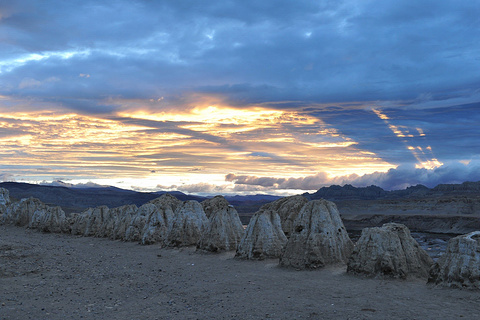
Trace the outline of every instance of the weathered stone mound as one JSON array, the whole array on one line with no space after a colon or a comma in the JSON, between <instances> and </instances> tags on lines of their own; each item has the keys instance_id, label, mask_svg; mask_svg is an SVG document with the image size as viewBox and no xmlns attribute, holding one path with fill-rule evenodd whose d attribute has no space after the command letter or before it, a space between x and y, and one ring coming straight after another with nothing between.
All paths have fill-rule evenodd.
<instances>
[{"instance_id":1,"label":"weathered stone mound","mask_svg":"<svg viewBox=\"0 0 480 320\"><path fill-rule=\"evenodd\" d=\"M433 263L433 261L429 256L412 237L409 230L405 225L393 223L388 223L381 227L367 228L364 229L360 238L357 242L348 263L347 272L369 276L374 276L398 278L405 279L410 277L423 278L428 278L428 271Z\"/></svg>"},{"instance_id":2,"label":"weathered stone mound","mask_svg":"<svg viewBox=\"0 0 480 320\"><path fill-rule=\"evenodd\" d=\"M143 229L144 229L147 217L150 217L154 213L158 211L157 207L153 203L148 203L141 206L137 211L136 215L132 219L128 227L125 232L125 241L139 241L142 239Z\"/></svg>"},{"instance_id":3,"label":"weathered stone mound","mask_svg":"<svg viewBox=\"0 0 480 320\"><path fill-rule=\"evenodd\" d=\"M110 209L106 206L99 206L99 207L87 209L84 213L87 217L87 219L84 230L83 235L89 237L87 236L104 237L105 233L104 227L107 221L111 219L110 214L111 216Z\"/></svg>"},{"instance_id":4,"label":"weathered stone mound","mask_svg":"<svg viewBox=\"0 0 480 320\"><path fill-rule=\"evenodd\" d=\"M131 221L135 216L139 208L135 205L126 205L124 206L118 207L110 210L110 220L106 222L105 226L103 228L104 232L104 236L114 240L125 240L126 229L130 226Z\"/></svg>"},{"instance_id":5,"label":"weathered stone mound","mask_svg":"<svg viewBox=\"0 0 480 320\"><path fill-rule=\"evenodd\" d=\"M30 197L31 198L22 199L18 202L14 203L7 207L6 219L5 219L7 223L12 223L17 226L29 226L30 223L34 214L38 210L46 210L47 206L38 199Z\"/></svg>"},{"instance_id":6,"label":"weathered stone mound","mask_svg":"<svg viewBox=\"0 0 480 320\"><path fill-rule=\"evenodd\" d=\"M471 233L453 238L448 242L446 251L431 268L428 282L444 286L451 287L474 289L480 289L480 231L476 231Z\"/></svg>"},{"instance_id":7,"label":"weathered stone mound","mask_svg":"<svg viewBox=\"0 0 480 320\"><path fill-rule=\"evenodd\" d=\"M294 222L293 227L293 232L286 245L285 250L280 259L280 265L284 267L290 267L298 269L314 269L323 267L327 265L342 263L346 263L353 248L353 244L350 239L344 227L337 208L333 202L328 201L322 199L312 201L304 205Z\"/></svg>"},{"instance_id":8,"label":"weathered stone mound","mask_svg":"<svg viewBox=\"0 0 480 320\"><path fill-rule=\"evenodd\" d=\"M275 212L270 210L260 209L251 219L247 227L245 234L240 243L237 249L235 257L242 259L248 259L261 260L269 258L279 258L287 241L287 239L282 229L279 215Z\"/></svg>"},{"instance_id":9,"label":"weathered stone mound","mask_svg":"<svg viewBox=\"0 0 480 320\"><path fill-rule=\"evenodd\" d=\"M10 205L10 201L9 192L8 190L4 188L0 188L0 224L2 224L6 222L7 216L6 218L7 210L7 206Z\"/></svg>"},{"instance_id":10,"label":"weathered stone mound","mask_svg":"<svg viewBox=\"0 0 480 320\"><path fill-rule=\"evenodd\" d=\"M4 188L0 188L0 205L4 205L5 206L9 205L11 201L10 202L9 192L8 190Z\"/></svg>"},{"instance_id":11,"label":"weathered stone mound","mask_svg":"<svg viewBox=\"0 0 480 320\"><path fill-rule=\"evenodd\" d=\"M145 224L142 232L141 241L142 244L150 244L157 243L164 244L172 227L176 211L183 205L183 202L168 194L165 194L160 197L147 203L156 206L156 210L150 207L146 216Z\"/></svg>"},{"instance_id":12,"label":"weathered stone mound","mask_svg":"<svg viewBox=\"0 0 480 320\"><path fill-rule=\"evenodd\" d=\"M47 206L44 208L38 208L34 213L29 224L29 228L38 229L43 232L60 233L66 233L70 231L70 228L64 211L59 207L51 207Z\"/></svg>"},{"instance_id":13,"label":"weathered stone mound","mask_svg":"<svg viewBox=\"0 0 480 320\"><path fill-rule=\"evenodd\" d=\"M183 246L196 245L201 237L202 231L208 227L209 222L200 203L194 200L185 201L182 206L175 211L171 229L167 237L167 245L179 247Z\"/></svg>"},{"instance_id":14,"label":"weathered stone mound","mask_svg":"<svg viewBox=\"0 0 480 320\"><path fill-rule=\"evenodd\" d=\"M38 199L32 197L23 199L22 198L19 202L11 203L8 194L8 190L3 189L4 191L0 190L6 205L4 209L3 214L0 218L0 223L6 223L13 224L17 226L23 226L34 229L38 229L44 232L53 232L57 233L64 232L69 232L70 228L64 211L59 207L50 207L46 205ZM2 205L0 203L0 210Z\"/></svg>"},{"instance_id":15,"label":"weathered stone mound","mask_svg":"<svg viewBox=\"0 0 480 320\"><path fill-rule=\"evenodd\" d=\"M201 238L197 246L198 249L214 252L236 250L237 247L244 234L244 230L238 214L234 207L230 205L226 199L222 196L217 196L213 198L206 200L201 203L205 213L209 220L209 224L205 230L203 230Z\"/></svg>"},{"instance_id":16,"label":"weathered stone mound","mask_svg":"<svg viewBox=\"0 0 480 320\"><path fill-rule=\"evenodd\" d=\"M88 221L89 215L90 214L92 209L87 209L87 210L81 213L72 213L67 219L70 225L70 230L71 234L76 235L82 235L85 233L85 229Z\"/></svg>"},{"instance_id":17,"label":"weathered stone mound","mask_svg":"<svg viewBox=\"0 0 480 320\"><path fill-rule=\"evenodd\" d=\"M308 199L300 195L285 197L264 205L261 209L266 210L270 210L278 213L281 220L282 229L287 237L288 239L293 232L293 225L295 220L303 206L308 202Z\"/></svg>"}]
</instances>

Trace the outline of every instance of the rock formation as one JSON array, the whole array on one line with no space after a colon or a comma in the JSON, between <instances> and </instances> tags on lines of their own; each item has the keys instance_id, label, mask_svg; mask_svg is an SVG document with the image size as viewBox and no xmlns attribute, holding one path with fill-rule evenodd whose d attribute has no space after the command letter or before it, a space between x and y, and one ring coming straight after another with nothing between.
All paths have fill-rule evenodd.
<instances>
[{"instance_id":1,"label":"rock formation","mask_svg":"<svg viewBox=\"0 0 480 320\"><path fill-rule=\"evenodd\" d=\"M149 202L149 204L156 206L157 210L149 212L151 213L146 217L146 221L142 232L141 243L143 244L164 243L172 227L175 213L183 204L180 200L168 194L165 194L160 197Z\"/></svg>"},{"instance_id":2,"label":"rock formation","mask_svg":"<svg viewBox=\"0 0 480 320\"><path fill-rule=\"evenodd\" d=\"M158 211L157 207L153 203L148 203L141 206L137 211L136 215L132 219L128 227L125 232L125 241L139 241L142 239L143 229L144 229L147 217L149 217L157 211Z\"/></svg>"},{"instance_id":3,"label":"rock formation","mask_svg":"<svg viewBox=\"0 0 480 320\"><path fill-rule=\"evenodd\" d=\"M8 190L4 188L0 188L0 224L2 224L6 222L7 216L6 218L7 210L7 206L10 205L10 201L9 192Z\"/></svg>"},{"instance_id":4,"label":"rock formation","mask_svg":"<svg viewBox=\"0 0 480 320\"><path fill-rule=\"evenodd\" d=\"M127 205L119 207L110 210L110 219L104 228L105 232L105 236L111 239L116 240L118 239L123 240L125 239L126 231L130 224L132 219L136 215L138 208L136 205Z\"/></svg>"},{"instance_id":5,"label":"rock formation","mask_svg":"<svg viewBox=\"0 0 480 320\"><path fill-rule=\"evenodd\" d=\"M451 239L448 243L446 251L431 268L428 282L444 286L473 289L480 289L480 231L476 231L465 235L461 235Z\"/></svg>"},{"instance_id":6,"label":"rock formation","mask_svg":"<svg viewBox=\"0 0 480 320\"><path fill-rule=\"evenodd\" d=\"M9 190L8 192L8 190L4 188L0 188L0 205L2 205L6 206L10 204Z\"/></svg>"},{"instance_id":7,"label":"rock formation","mask_svg":"<svg viewBox=\"0 0 480 320\"><path fill-rule=\"evenodd\" d=\"M292 234L293 230L293 225L294 221L298 215L303 206L308 202L308 199L300 195L285 197L264 205L261 209L274 211L278 213L281 221L282 229L287 237L288 238Z\"/></svg>"},{"instance_id":8,"label":"rock formation","mask_svg":"<svg viewBox=\"0 0 480 320\"><path fill-rule=\"evenodd\" d=\"M348 262L347 272L369 276L381 276L405 279L409 277L427 278L429 269L434 262L428 255L411 236L408 228L402 224L388 223L381 227L365 228L356 244L353 252Z\"/></svg>"},{"instance_id":9,"label":"rock formation","mask_svg":"<svg viewBox=\"0 0 480 320\"><path fill-rule=\"evenodd\" d=\"M208 228L209 222L200 203L194 200L190 200L183 203L184 204L175 211L174 217L171 228L168 234L166 244L170 246L176 246L178 247L183 246L196 245L201 237L202 231Z\"/></svg>"},{"instance_id":10,"label":"rock formation","mask_svg":"<svg viewBox=\"0 0 480 320\"><path fill-rule=\"evenodd\" d=\"M30 228L38 229L43 232L60 233L66 233L70 232L70 230L65 213L60 207L51 207L47 206L44 208L38 208L34 213L29 224Z\"/></svg>"},{"instance_id":11,"label":"rock formation","mask_svg":"<svg viewBox=\"0 0 480 320\"><path fill-rule=\"evenodd\" d=\"M110 218L110 209L106 206L99 206L99 207L87 209L83 214L85 214L87 218L83 235L88 236L105 237L106 235L104 228L106 223Z\"/></svg>"},{"instance_id":12,"label":"rock formation","mask_svg":"<svg viewBox=\"0 0 480 320\"><path fill-rule=\"evenodd\" d=\"M72 213L67 219L70 225L71 234L76 235L84 235L87 223L92 209L87 209L87 210L81 213Z\"/></svg>"},{"instance_id":13,"label":"rock formation","mask_svg":"<svg viewBox=\"0 0 480 320\"><path fill-rule=\"evenodd\" d=\"M244 229L237 212L234 207L230 205L226 199L222 196L217 196L213 198L206 200L201 203L205 213L209 220L208 227L203 232L200 240L197 246L198 249L214 252L236 250L237 247L244 234Z\"/></svg>"},{"instance_id":14,"label":"rock formation","mask_svg":"<svg viewBox=\"0 0 480 320\"><path fill-rule=\"evenodd\" d=\"M279 258L287 241L287 239L282 229L279 215L274 211L261 208L251 219L247 227L245 234L240 243L237 249L235 257L242 259L251 259L260 260L270 258Z\"/></svg>"},{"instance_id":15,"label":"rock formation","mask_svg":"<svg viewBox=\"0 0 480 320\"><path fill-rule=\"evenodd\" d=\"M327 265L342 263L346 263L350 255L353 248L353 244L349 238L341 219L336 205L332 202L324 200L313 200L304 205L294 222L293 227L293 232L286 245L285 250L280 259L280 265L284 267L290 267L298 269L314 269L323 267Z\"/></svg>"},{"instance_id":16,"label":"rock formation","mask_svg":"<svg viewBox=\"0 0 480 320\"><path fill-rule=\"evenodd\" d=\"M21 199L20 201L12 204L7 208L6 219L6 223L12 223L18 226L28 226L32 219L34 213L38 210L46 210L47 206L39 200L35 198L31 197L29 198Z\"/></svg>"}]
</instances>

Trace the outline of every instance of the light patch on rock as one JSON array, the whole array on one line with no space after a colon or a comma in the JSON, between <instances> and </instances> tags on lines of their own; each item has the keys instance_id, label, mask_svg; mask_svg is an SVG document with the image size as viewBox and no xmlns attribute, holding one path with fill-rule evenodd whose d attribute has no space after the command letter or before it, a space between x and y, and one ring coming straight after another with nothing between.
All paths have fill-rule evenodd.
<instances>
[{"instance_id":1,"label":"light patch on rock","mask_svg":"<svg viewBox=\"0 0 480 320\"><path fill-rule=\"evenodd\" d=\"M142 244L152 244L157 243L164 244L172 227L176 211L182 206L183 202L174 197L169 194L165 194L149 202L149 204L152 204L158 209L154 211L150 211L150 215L146 216L146 221L142 232L141 241Z\"/></svg>"},{"instance_id":2,"label":"light patch on rock","mask_svg":"<svg viewBox=\"0 0 480 320\"><path fill-rule=\"evenodd\" d=\"M287 239L282 229L280 217L277 212L261 208L251 219L247 227L245 234L240 243L237 249L235 258L245 259L259 260L268 259L279 258L287 241Z\"/></svg>"},{"instance_id":3,"label":"light patch on rock","mask_svg":"<svg viewBox=\"0 0 480 320\"><path fill-rule=\"evenodd\" d=\"M196 245L201 237L201 232L207 228L209 222L200 203L194 200L185 201L184 204L175 211L172 227L167 237L167 245L179 247L184 246Z\"/></svg>"},{"instance_id":4,"label":"light patch on rock","mask_svg":"<svg viewBox=\"0 0 480 320\"><path fill-rule=\"evenodd\" d=\"M308 199L300 195L294 195L296 196L285 197L264 205L263 205L261 209L266 210L270 210L278 213L281 221L282 229L287 237L288 239L293 232L293 226L294 222L303 206L308 202Z\"/></svg>"},{"instance_id":5,"label":"light patch on rock","mask_svg":"<svg viewBox=\"0 0 480 320\"><path fill-rule=\"evenodd\" d=\"M120 240L125 240L126 231L130 224L132 219L135 217L138 210L137 206L133 204L129 205L125 205L117 208L111 209L112 215L115 217L113 227L111 233L109 234L109 238L115 240L119 239Z\"/></svg>"},{"instance_id":6,"label":"light patch on rock","mask_svg":"<svg viewBox=\"0 0 480 320\"><path fill-rule=\"evenodd\" d=\"M10 205L10 201L9 192L8 190L4 188L0 188L0 224L3 224L7 222L7 206L9 206Z\"/></svg>"},{"instance_id":7,"label":"light patch on rock","mask_svg":"<svg viewBox=\"0 0 480 320\"><path fill-rule=\"evenodd\" d=\"M202 231L202 235L197 247L197 249L215 252L235 250L240 242L244 234L244 230L238 214L235 208L229 204L227 200L222 196L217 196L213 198L206 200L201 203L205 213L209 220L209 223L206 229Z\"/></svg>"},{"instance_id":8,"label":"light patch on rock","mask_svg":"<svg viewBox=\"0 0 480 320\"><path fill-rule=\"evenodd\" d=\"M67 219L70 225L70 228L72 235L84 235L87 223L92 210L91 208L81 213L72 213Z\"/></svg>"},{"instance_id":9,"label":"light patch on rock","mask_svg":"<svg viewBox=\"0 0 480 320\"><path fill-rule=\"evenodd\" d=\"M47 206L42 202L38 199L31 197L22 199L18 202L11 204L7 209L7 215L6 219L8 223L12 223L18 226L28 226L32 219L34 213L38 210L46 210Z\"/></svg>"},{"instance_id":10,"label":"light patch on rock","mask_svg":"<svg viewBox=\"0 0 480 320\"><path fill-rule=\"evenodd\" d=\"M99 207L87 209L85 213L87 218L85 229L83 235L86 236L105 237L105 232L104 228L105 224L110 218L110 209L106 206L99 206Z\"/></svg>"},{"instance_id":11,"label":"light patch on rock","mask_svg":"<svg viewBox=\"0 0 480 320\"><path fill-rule=\"evenodd\" d=\"M451 287L473 289L480 289L480 231L476 231L465 235L458 236L449 240L446 251L430 269L428 283L438 284L442 286Z\"/></svg>"},{"instance_id":12,"label":"light patch on rock","mask_svg":"<svg viewBox=\"0 0 480 320\"><path fill-rule=\"evenodd\" d=\"M35 211L30 222L29 227L45 232L58 233L68 233L70 230L65 213L61 207L52 207L46 206L46 208L40 208Z\"/></svg>"},{"instance_id":13,"label":"light patch on rock","mask_svg":"<svg viewBox=\"0 0 480 320\"><path fill-rule=\"evenodd\" d=\"M388 223L381 227L365 228L356 244L353 252L348 262L347 272L369 276L374 276L398 278L404 279L409 278L427 278L429 270L433 262L429 255L425 252L411 235L409 230L405 225L394 223Z\"/></svg>"},{"instance_id":14,"label":"light patch on rock","mask_svg":"<svg viewBox=\"0 0 480 320\"><path fill-rule=\"evenodd\" d=\"M2 188L0 188L0 205L8 206L11 202L10 200L9 193L8 189Z\"/></svg>"},{"instance_id":15,"label":"light patch on rock","mask_svg":"<svg viewBox=\"0 0 480 320\"><path fill-rule=\"evenodd\" d=\"M146 219L157 211L158 211L157 207L153 203L148 203L141 206L137 211L136 215L132 219L125 233L125 241L140 241L142 237L142 233L146 223Z\"/></svg>"},{"instance_id":16,"label":"light patch on rock","mask_svg":"<svg viewBox=\"0 0 480 320\"><path fill-rule=\"evenodd\" d=\"M304 205L294 222L293 227L293 232L286 245L285 251L280 258L280 265L283 267L289 267L297 269L314 269L323 267L329 265L346 263L350 255L353 248L353 244L346 231L336 205L332 202L323 199L311 201Z\"/></svg>"}]
</instances>

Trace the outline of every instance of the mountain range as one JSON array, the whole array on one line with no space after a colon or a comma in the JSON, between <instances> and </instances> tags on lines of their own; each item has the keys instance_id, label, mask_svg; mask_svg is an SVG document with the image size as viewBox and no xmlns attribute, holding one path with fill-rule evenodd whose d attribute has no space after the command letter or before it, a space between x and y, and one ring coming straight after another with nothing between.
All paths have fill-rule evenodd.
<instances>
[{"instance_id":1,"label":"mountain range","mask_svg":"<svg viewBox=\"0 0 480 320\"><path fill-rule=\"evenodd\" d=\"M49 205L59 205L67 213L84 211L86 208L106 205L111 208L129 204L141 205L166 193L165 191L151 192L140 192L112 187L98 187L76 188L57 186L48 186L33 184L13 182L1 182L0 187L8 189L12 198L17 200L28 197L34 197ZM377 186L355 187L351 185L323 187L314 193L304 193L303 195L311 200L323 198L337 203L339 208L344 207L348 212L350 204L367 203L410 203L416 199L433 199L437 202L446 201L452 198L467 198L466 203L472 198L476 201L480 198L480 181L476 182L465 182L461 184L441 184L433 188L420 185L413 186L402 190L387 191ZM224 196L237 210L242 215L250 215L257 211L262 205L280 198L279 196L259 194L255 195ZM191 195L176 191L170 193L182 201L189 200L204 201L207 197Z\"/></svg>"}]
</instances>

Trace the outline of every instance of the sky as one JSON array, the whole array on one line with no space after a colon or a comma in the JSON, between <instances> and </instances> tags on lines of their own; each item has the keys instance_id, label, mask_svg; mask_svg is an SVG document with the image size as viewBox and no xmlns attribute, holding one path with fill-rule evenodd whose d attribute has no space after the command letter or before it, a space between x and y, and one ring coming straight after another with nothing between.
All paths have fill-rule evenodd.
<instances>
[{"instance_id":1,"label":"sky","mask_svg":"<svg viewBox=\"0 0 480 320\"><path fill-rule=\"evenodd\" d=\"M480 181L480 1L427 1L421 0L347 1L225 0L219 1L153 0L105 1L0 0L0 180L71 186L111 185L141 191L165 190L201 194L292 194L315 190L332 184L362 186L377 185L387 190L402 189L419 183L433 188L436 184Z\"/></svg>"}]
</instances>

